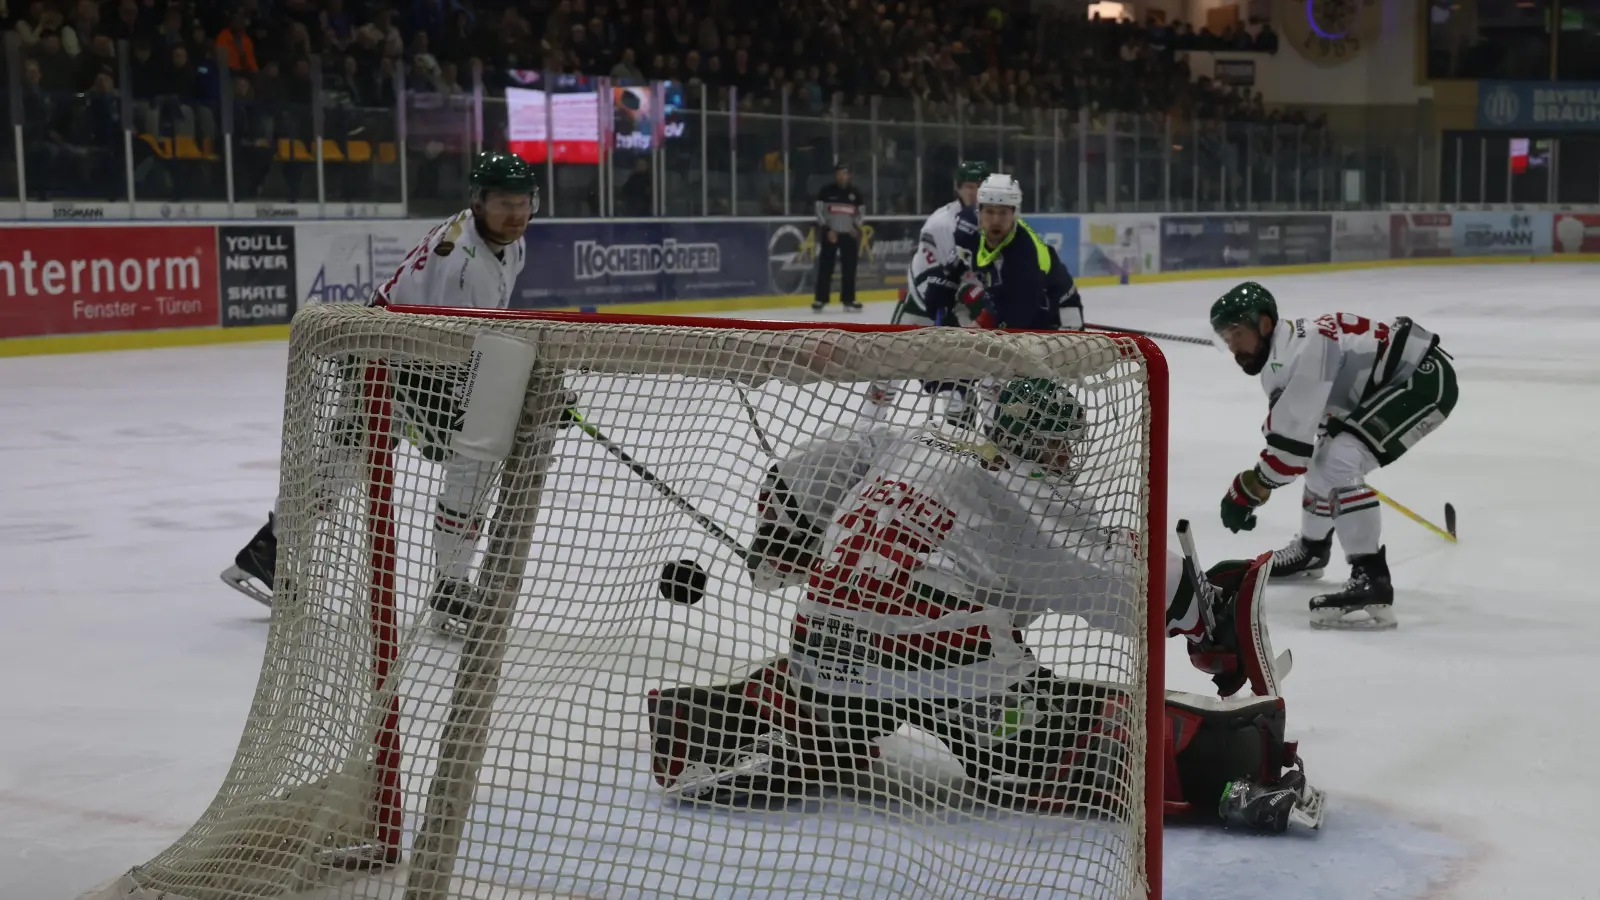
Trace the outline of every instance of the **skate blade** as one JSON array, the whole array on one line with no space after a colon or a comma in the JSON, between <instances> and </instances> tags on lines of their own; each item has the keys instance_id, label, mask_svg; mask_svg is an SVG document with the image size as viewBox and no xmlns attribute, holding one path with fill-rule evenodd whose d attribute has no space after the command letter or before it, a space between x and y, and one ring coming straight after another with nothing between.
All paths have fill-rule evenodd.
<instances>
[{"instance_id":1,"label":"skate blade","mask_svg":"<svg viewBox=\"0 0 1600 900\"><path fill-rule=\"evenodd\" d=\"M1314 630L1377 631L1392 630L1399 627L1391 607L1380 606L1346 609L1312 610L1310 624Z\"/></svg>"},{"instance_id":2,"label":"skate blade","mask_svg":"<svg viewBox=\"0 0 1600 900\"><path fill-rule=\"evenodd\" d=\"M1323 820L1326 795L1324 791L1307 785L1300 798L1290 812L1289 818L1291 822L1313 830L1320 829Z\"/></svg>"},{"instance_id":3,"label":"skate blade","mask_svg":"<svg viewBox=\"0 0 1600 900\"><path fill-rule=\"evenodd\" d=\"M689 803L708 803L750 792L757 781L771 774L775 761L769 754L753 754L730 768L719 770L704 762L692 764L686 768L675 782L664 790L667 797Z\"/></svg>"},{"instance_id":4,"label":"skate blade","mask_svg":"<svg viewBox=\"0 0 1600 900\"><path fill-rule=\"evenodd\" d=\"M431 612L431 624L434 631L442 635L453 638L464 638L471 626L466 621L441 611L435 610Z\"/></svg>"},{"instance_id":5,"label":"skate blade","mask_svg":"<svg viewBox=\"0 0 1600 900\"><path fill-rule=\"evenodd\" d=\"M271 592L264 587L259 581L236 565L232 565L221 573L221 580L230 587L270 609L273 605L273 598Z\"/></svg>"}]
</instances>

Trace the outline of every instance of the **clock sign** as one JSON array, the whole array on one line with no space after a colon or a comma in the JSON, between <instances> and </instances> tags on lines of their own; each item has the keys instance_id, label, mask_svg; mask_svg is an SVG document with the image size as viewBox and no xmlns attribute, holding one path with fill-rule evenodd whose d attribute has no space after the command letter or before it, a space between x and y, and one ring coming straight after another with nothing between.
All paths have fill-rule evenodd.
<instances>
[{"instance_id":1,"label":"clock sign","mask_svg":"<svg viewBox=\"0 0 1600 900\"><path fill-rule=\"evenodd\" d=\"M1337 66L1351 61L1371 48L1381 31L1382 9L1380 0L1274 0L1274 20L1291 46L1304 58L1320 66Z\"/></svg>"}]
</instances>

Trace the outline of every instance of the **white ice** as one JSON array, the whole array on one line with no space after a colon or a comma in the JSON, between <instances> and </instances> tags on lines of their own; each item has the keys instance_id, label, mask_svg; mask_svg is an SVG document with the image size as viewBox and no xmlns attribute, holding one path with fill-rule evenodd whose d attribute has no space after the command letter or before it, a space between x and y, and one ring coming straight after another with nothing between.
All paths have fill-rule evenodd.
<instances>
[{"instance_id":1,"label":"white ice","mask_svg":"<svg viewBox=\"0 0 1600 900\"><path fill-rule=\"evenodd\" d=\"M1591 672L1600 626L1587 557L1596 531L1583 526L1600 495L1586 464L1600 438L1600 290L1595 266L1506 266L1397 269L1264 279L1289 315L1343 311L1383 318L1409 314L1441 334L1460 371L1462 401L1448 423L1372 482L1422 514L1437 518L1446 500L1461 511L1461 544L1452 546L1389 511L1384 530L1396 583L1399 630L1381 635L1310 631L1304 606L1313 586L1272 587L1268 617L1276 646L1294 649L1296 668L1284 687L1291 725L1314 781L1331 794L1324 830L1265 840L1176 825L1166 835L1168 898L1596 898L1588 832L1600 785L1591 762L1600 702ZM199 816L225 774L248 709L266 630L266 612L220 585L215 575L259 524L275 493L284 350L280 343L0 360L0 680L0 900L67 899L154 855ZM1164 343L1172 371L1171 516L1192 518L1205 557L1246 556L1282 545L1298 526L1298 488L1273 499L1255 533L1228 535L1215 513L1228 479L1255 459L1264 404L1258 384L1209 347ZM1089 318L1097 323L1205 335L1205 307L1226 283L1209 281L1086 290ZM1204 691L1209 684L1169 646L1169 686ZM809 318L810 311L780 310L748 317ZM889 307L876 305L860 318L886 322Z\"/></svg>"}]
</instances>

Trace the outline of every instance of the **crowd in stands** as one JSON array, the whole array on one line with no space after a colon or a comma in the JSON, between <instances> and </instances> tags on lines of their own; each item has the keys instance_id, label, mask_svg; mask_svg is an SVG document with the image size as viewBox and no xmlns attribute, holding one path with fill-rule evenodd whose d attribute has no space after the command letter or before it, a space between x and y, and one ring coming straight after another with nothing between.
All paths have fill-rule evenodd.
<instances>
[{"instance_id":1,"label":"crowd in stands","mask_svg":"<svg viewBox=\"0 0 1600 900\"><path fill-rule=\"evenodd\" d=\"M861 109L876 95L885 116L906 116L916 100L927 120L953 117L959 100L968 121L980 123L1034 109L1121 111L1193 119L1291 123L1304 121L1266 109L1259 94L1191 77L1184 51L1210 48L1273 54L1278 40L1270 26L1254 20L1217 34L1180 22L1102 20L1023 0L791 0L768 4L723 0L178 0L0 0L0 20L22 59L5 67L4 78L20 76L29 170L41 173L34 193L73 183L103 186L115 198L121 177L122 88L132 88L136 132L210 139L218 133L222 93L229 94L244 197L259 188L271 164L273 138L309 134L311 95L320 82L326 109L394 109L400 79L412 94L463 95L479 70L490 95L505 85L510 70L527 69L681 82L691 97L704 88L714 104L733 102L750 112L775 111L786 101L793 116L819 115L834 107Z\"/></svg>"}]
</instances>

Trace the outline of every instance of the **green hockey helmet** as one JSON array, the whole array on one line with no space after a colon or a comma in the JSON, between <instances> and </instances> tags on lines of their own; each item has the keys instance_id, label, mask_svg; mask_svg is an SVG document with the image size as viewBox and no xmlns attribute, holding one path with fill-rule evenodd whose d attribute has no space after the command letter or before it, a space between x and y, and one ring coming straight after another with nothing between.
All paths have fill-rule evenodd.
<instances>
[{"instance_id":1,"label":"green hockey helmet","mask_svg":"<svg viewBox=\"0 0 1600 900\"><path fill-rule=\"evenodd\" d=\"M1063 475L1071 472L1073 456L1071 442L1082 440L1088 432L1086 409L1067 388L1049 379L1030 378L1009 381L1000 392L992 435L995 442L1019 456Z\"/></svg>"},{"instance_id":2,"label":"green hockey helmet","mask_svg":"<svg viewBox=\"0 0 1600 900\"><path fill-rule=\"evenodd\" d=\"M955 183L959 185L967 183L981 184L991 173L987 163L980 160L966 160L960 162L956 172Z\"/></svg>"},{"instance_id":3,"label":"green hockey helmet","mask_svg":"<svg viewBox=\"0 0 1600 900\"><path fill-rule=\"evenodd\" d=\"M1258 375L1268 362L1271 351L1271 341L1263 332L1260 319L1266 315L1274 327L1280 319L1276 301L1267 289L1255 282L1244 282L1233 288L1212 304L1210 311L1210 323L1214 333L1214 343L1219 350L1231 357L1249 375Z\"/></svg>"},{"instance_id":4,"label":"green hockey helmet","mask_svg":"<svg viewBox=\"0 0 1600 900\"><path fill-rule=\"evenodd\" d=\"M1275 297L1264 287L1257 282L1244 282L1231 289L1213 303L1210 309L1210 324L1214 332L1219 332L1230 325L1240 325L1259 330L1259 320L1262 315L1268 316L1274 324L1279 318Z\"/></svg>"},{"instance_id":5,"label":"green hockey helmet","mask_svg":"<svg viewBox=\"0 0 1600 900\"><path fill-rule=\"evenodd\" d=\"M469 178L473 200L480 199L489 192L500 192L531 195L533 199L535 213L539 208L539 191L534 168L515 154L499 151L483 151L475 157Z\"/></svg>"}]
</instances>

